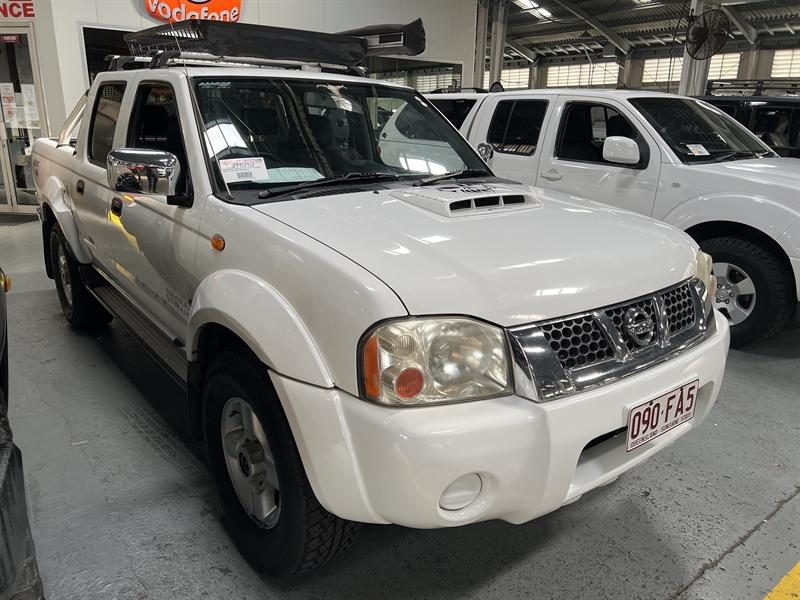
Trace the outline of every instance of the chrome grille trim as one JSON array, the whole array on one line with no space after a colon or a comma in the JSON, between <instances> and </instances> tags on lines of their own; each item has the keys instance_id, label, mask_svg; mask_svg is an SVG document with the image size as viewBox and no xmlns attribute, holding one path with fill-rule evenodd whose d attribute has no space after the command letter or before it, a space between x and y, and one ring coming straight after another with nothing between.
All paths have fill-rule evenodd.
<instances>
[{"instance_id":1,"label":"chrome grille trim","mask_svg":"<svg viewBox=\"0 0 800 600\"><path fill-rule=\"evenodd\" d=\"M689 279L675 285L635 299L590 311L512 328L507 331L515 363L516 392L523 397L540 402L549 401L608 384L658 364L696 345L713 332L714 324L711 311L705 315L701 299L703 291L702 283L696 279ZM643 310L655 320L656 331L653 340L638 348L625 333L620 316L633 307ZM590 332L586 325L591 322L600 332L614 355L600 360L591 360L585 338L577 334L572 336L565 347L561 347L561 338L554 340L553 331L570 331L579 324L583 335ZM585 354L587 358L579 364L576 357ZM557 351L567 349L560 356Z\"/></svg>"}]
</instances>

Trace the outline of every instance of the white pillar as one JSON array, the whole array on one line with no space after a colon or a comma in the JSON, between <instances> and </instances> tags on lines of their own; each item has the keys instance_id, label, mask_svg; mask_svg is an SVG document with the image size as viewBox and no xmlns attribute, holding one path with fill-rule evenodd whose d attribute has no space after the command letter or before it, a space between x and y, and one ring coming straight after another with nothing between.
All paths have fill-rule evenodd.
<instances>
[{"instance_id":1,"label":"white pillar","mask_svg":"<svg viewBox=\"0 0 800 600\"><path fill-rule=\"evenodd\" d=\"M477 88L484 88L487 84L484 80L486 57L486 52L488 29L488 0L477 0L477 7L476 32L476 38L473 71L473 86Z\"/></svg>"}]
</instances>

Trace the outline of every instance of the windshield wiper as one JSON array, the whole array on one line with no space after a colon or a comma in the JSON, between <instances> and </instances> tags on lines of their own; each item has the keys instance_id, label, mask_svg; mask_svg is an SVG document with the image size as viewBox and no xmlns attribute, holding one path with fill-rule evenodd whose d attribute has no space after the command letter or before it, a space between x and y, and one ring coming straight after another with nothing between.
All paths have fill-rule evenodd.
<instances>
[{"instance_id":1,"label":"windshield wiper","mask_svg":"<svg viewBox=\"0 0 800 600\"><path fill-rule=\"evenodd\" d=\"M412 185L417 186L425 186L434 184L444 180L464 178L472 178L477 177L492 176L492 173L485 170L471 169L463 169L421 179L417 181Z\"/></svg>"},{"instance_id":2,"label":"windshield wiper","mask_svg":"<svg viewBox=\"0 0 800 600\"><path fill-rule=\"evenodd\" d=\"M712 156L709 160L709 162L719 162L727 160L734 158L758 158L759 156L757 152L751 151L732 151L726 152L718 153Z\"/></svg>"},{"instance_id":3,"label":"windshield wiper","mask_svg":"<svg viewBox=\"0 0 800 600\"><path fill-rule=\"evenodd\" d=\"M324 178L300 183L272 188L261 191L258 195L258 199L265 199L310 188L319 187L323 187L349 181L384 181L399 180L400 174L375 172L370 173L354 172L350 172L343 175Z\"/></svg>"}]
</instances>

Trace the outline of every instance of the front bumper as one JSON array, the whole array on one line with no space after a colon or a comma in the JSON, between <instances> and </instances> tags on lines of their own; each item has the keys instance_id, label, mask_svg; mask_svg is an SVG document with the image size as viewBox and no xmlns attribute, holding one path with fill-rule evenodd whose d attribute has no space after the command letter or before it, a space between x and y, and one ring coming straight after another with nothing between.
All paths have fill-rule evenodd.
<instances>
[{"instance_id":1,"label":"front bumper","mask_svg":"<svg viewBox=\"0 0 800 600\"><path fill-rule=\"evenodd\" d=\"M317 388L272 374L272 379L286 411L312 487L323 506L340 517L362 522L390 523L419 528L444 527L494 519L521 524L578 499L583 493L609 482L671 444L703 421L715 402L721 385L729 343L728 322L717 314L717 330L708 340L667 362L610 385L551 402L537 403L516 396L445 406L396 409L370 404L342 391ZM630 408L698 378L700 385L694 418L632 452L625 452L625 436L618 436L584 450L592 440L626 426ZM442 493L454 480L471 473L480 474L483 484L478 498L463 510L447 511L438 506Z\"/></svg>"}]
</instances>

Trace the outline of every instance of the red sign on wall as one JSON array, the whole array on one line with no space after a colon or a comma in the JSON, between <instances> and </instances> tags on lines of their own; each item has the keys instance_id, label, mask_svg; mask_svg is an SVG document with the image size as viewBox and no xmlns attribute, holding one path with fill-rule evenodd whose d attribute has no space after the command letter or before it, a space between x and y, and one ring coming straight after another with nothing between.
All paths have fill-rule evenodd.
<instances>
[{"instance_id":1,"label":"red sign on wall","mask_svg":"<svg viewBox=\"0 0 800 600\"><path fill-rule=\"evenodd\" d=\"M147 12L157 18L170 22L188 19L205 19L227 21L239 21L241 14L241 0L145 0Z\"/></svg>"},{"instance_id":2,"label":"red sign on wall","mask_svg":"<svg viewBox=\"0 0 800 600\"><path fill-rule=\"evenodd\" d=\"M7 18L31 18L35 17L34 0L0 0L0 17Z\"/></svg>"}]
</instances>

